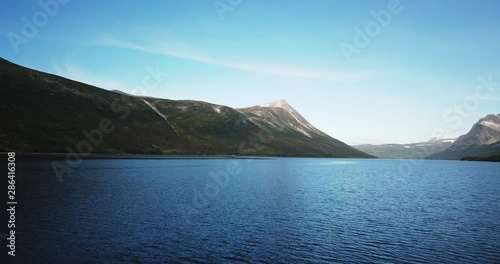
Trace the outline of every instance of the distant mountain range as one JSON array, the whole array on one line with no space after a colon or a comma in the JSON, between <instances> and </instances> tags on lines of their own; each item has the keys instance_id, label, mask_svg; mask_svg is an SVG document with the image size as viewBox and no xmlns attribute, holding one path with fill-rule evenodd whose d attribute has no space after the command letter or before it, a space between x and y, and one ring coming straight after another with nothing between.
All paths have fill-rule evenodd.
<instances>
[{"instance_id":1,"label":"distant mountain range","mask_svg":"<svg viewBox=\"0 0 500 264\"><path fill-rule=\"evenodd\" d=\"M373 157L329 136L313 126L285 101L281 100L263 105L240 109L198 101L184 100L171 100L136 96L106 90L57 76L29 69L0 59L0 85L3 93L0 99L0 116L2 120L0 131L0 151L52 153L82 152L103 153L191 154L196 155L246 155L368 158Z\"/></svg>"},{"instance_id":2,"label":"distant mountain range","mask_svg":"<svg viewBox=\"0 0 500 264\"><path fill-rule=\"evenodd\" d=\"M479 120L471 129L467 134L461 136L456 139L434 139L426 142L407 144L360 145L354 147L364 152L380 158L399 159L453 159L455 160L467 158L467 160L479 160L487 157L500 155L500 114L491 114Z\"/></svg>"},{"instance_id":3,"label":"distant mountain range","mask_svg":"<svg viewBox=\"0 0 500 264\"><path fill-rule=\"evenodd\" d=\"M301 156L310 157L340 157L363 158L375 157L397 159L473 159L500 155L500 114L486 116L478 121L468 133L456 139L435 139L425 142L406 144L361 145L352 147L326 134L313 126L283 99L273 102L246 108L235 109L226 106L191 100L173 100L134 96L118 91L110 91L57 76L29 69L0 59L0 85L2 92L0 99L0 116L2 123L0 130L0 151L36 152L41 153L65 153L70 152L168 154L209 155Z\"/></svg>"},{"instance_id":4,"label":"distant mountain range","mask_svg":"<svg viewBox=\"0 0 500 264\"><path fill-rule=\"evenodd\" d=\"M447 149L429 156L430 159L461 159L465 157L485 157L497 155L500 155L500 114L491 114L479 120L471 129L467 134L461 136Z\"/></svg>"},{"instance_id":5,"label":"distant mountain range","mask_svg":"<svg viewBox=\"0 0 500 264\"><path fill-rule=\"evenodd\" d=\"M428 141L424 142L413 143L405 144L387 144L375 145L367 144L352 146L362 151L377 157L387 159L424 159L431 155L445 150L451 146L455 139L451 138L449 139L432 139Z\"/></svg>"}]
</instances>

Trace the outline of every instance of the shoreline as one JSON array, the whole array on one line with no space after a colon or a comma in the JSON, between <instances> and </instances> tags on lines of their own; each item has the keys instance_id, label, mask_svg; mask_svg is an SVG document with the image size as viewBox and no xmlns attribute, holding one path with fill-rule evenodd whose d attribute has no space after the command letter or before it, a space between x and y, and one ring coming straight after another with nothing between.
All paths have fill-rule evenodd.
<instances>
[{"instance_id":1,"label":"shoreline","mask_svg":"<svg viewBox=\"0 0 500 264\"><path fill-rule=\"evenodd\" d=\"M222 155L184 155L152 154L119 154L97 153L79 153L79 157L82 159L149 159L214 159L270 159L274 157L266 157L244 156ZM23 160L42 160L49 159L51 160L56 158L65 159L70 153L30 153L16 152L16 156ZM6 155L8 152L0 152L1 155Z\"/></svg>"}]
</instances>

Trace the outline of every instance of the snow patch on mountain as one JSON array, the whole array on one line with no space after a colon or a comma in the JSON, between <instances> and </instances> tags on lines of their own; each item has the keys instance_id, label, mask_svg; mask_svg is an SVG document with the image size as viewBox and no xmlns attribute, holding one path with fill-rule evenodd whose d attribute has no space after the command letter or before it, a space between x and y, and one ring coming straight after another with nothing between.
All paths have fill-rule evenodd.
<instances>
[{"instance_id":1,"label":"snow patch on mountain","mask_svg":"<svg viewBox=\"0 0 500 264\"><path fill-rule=\"evenodd\" d=\"M179 135L174 126L171 125L169 121L168 121L166 116L161 113L156 107L144 99L140 99L147 105L155 112L166 121L166 123L170 126L177 136L179 136Z\"/></svg>"},{"instance_id":2,"label":"snow patch on mountain","mask_svg":"<svg viewBox=\"0 0 500 264\"><path fill-rule=\"evenodd\" d=\"M479 124L484 126L500 132L500 124L492 121L486 120L485 121L481 121Z\"/></svg>"},{"instance_id":3,"label":"snow patch on mountain","mask_svg":"<svg viewBox=\"0 0 500 264\"><path fill-rule=\"evenodd\" d=\"M222 106L212 106L213 110L219 114L221 114L221 112Z\"/></svg>"},{"instance_id":4,"label":"snow patch on mountain","mask_svg":"<svg viewBox=\"0 0 500 264\"><path fill-rule=\"evenodd\" d=\"M281 108L287 111L304 129L301 129L301 132L308 130L315 133L321 134L323 133L313 126L304 118L291 106L283 99L279 99L279 100L259 105L259 106L264 108L268 108L272 107ZM306 132L308 137L310 137L310 134Z\"/></svg>"},{"instance_id":5,"label":"snow patch on mountain","mask_svg":"<svg viewBox=\"0 0 500 264\"><path fill-rule=\"evenodd\" d=\"M296 131L297 130L306 136L310 138L312 138L312 136L308 133L302 129L300 128L295 127Z\"/></svg>"}]
</instances>

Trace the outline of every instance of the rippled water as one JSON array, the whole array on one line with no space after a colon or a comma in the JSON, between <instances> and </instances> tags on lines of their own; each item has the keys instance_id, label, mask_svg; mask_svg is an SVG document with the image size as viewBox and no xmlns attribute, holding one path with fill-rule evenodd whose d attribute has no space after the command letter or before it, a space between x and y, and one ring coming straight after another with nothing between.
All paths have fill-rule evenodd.
<instances>
[{"instance_id":1,"label":"rippled water","mask_svg":"<svg viewBox=\"0 0 500 264\"><path fill-rule=\"evenodd\" d=\"M36 263L117 262L208 263L298 263L310 262L321 263L344 262L422 263L426 262L453 263L500 263L500 163L444 161L417 161L278 158L253 160L223 159L86 160L60 183L52 171L49 161L18 162L17 259Z\"/></svg>"}]
</instances>

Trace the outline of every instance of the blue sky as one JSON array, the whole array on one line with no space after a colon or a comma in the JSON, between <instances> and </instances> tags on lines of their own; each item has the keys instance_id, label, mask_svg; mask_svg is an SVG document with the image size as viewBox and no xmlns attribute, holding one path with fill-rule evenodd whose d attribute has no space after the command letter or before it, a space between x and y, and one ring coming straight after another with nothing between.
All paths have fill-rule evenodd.
<instances>
[{"instance_id":1,"label":"blue sky","mask_svg":"<svg viewBox=\"0 0 500 264\"><path fill-rule=\"evenodd\" d=\"M478 119L489 113L500 113L500 83L500 45L500 1L400 0L349 1L321 0L300 1L230 0L107 1L53 0L32 1L5 0L0 5L1 57L24 66L70 78L111 90L116 89L131 93L143 93L160 98L201 100L237 108L255 105L283 98L314 125L334 137L351 144L368 143L400 143L426 140L436 135L454 137L466 133ZM155 81L146 88L142 80L157 71ZM356 45L355 38L365 34L366 45ZM347 46L356 48L356 52L347 57L343 50ZM481 78L489 80L489 87L482 86ZM27 23L36 29L33 33Z\"/></svg>"}]
</instances>

